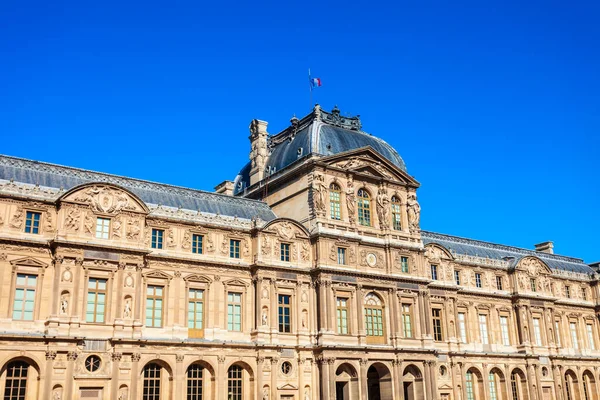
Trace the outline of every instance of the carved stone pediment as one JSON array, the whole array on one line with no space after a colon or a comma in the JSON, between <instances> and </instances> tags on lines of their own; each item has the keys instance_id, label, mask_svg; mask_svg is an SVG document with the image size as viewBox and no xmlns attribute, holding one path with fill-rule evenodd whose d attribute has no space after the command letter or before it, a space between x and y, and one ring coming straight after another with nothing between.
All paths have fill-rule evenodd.
<instances>
[{"instance_id":1,"label":"carved stone pediment","mask_svg":"<svg viewBox=\"0 0 600 400\"><path fill-rule=\"evenodd\" d=\"M372 157L365 155L357 156L334 162L330 165L334 167L340 168L346 171L350 171L356 173L360 173L368 175L390 179L397 178L395 173L379 161Z\"/></svg>"},{"instance_id":2,"label":"carved stone pediment","mask_svg":"<svg viewBox=\"0 0 600 400\"><path fill-rule=\"evenodd\" d=\"M44 268L48 267L48 264L42 262L30 257L24 257L26 258L22 258L10 261L11 265L16 266L23 266L40 268Z\"/></svg>"},{"instance_id":3,"label":"carved stone pediment","mask_svg":"<svg viewBox=\"0 0 600 400\"><path fill-rule=\"evenodd\" d=\"M425 256L430 262L434 262L438 263L445 259L453 259L450 253L438 246L433 244L431 244L426 246L425 251Z\"/></svg>"},{"instance_id":4,"label":"carved stone pediment","mask_svg":"<svg viewBox=\"0 0 600 400\"><path fill-rule=\"evenodd\" d=\"M203 275L197 274L190 274L183 278L187 282L193 282L210 284L212 281L211 279Z\"/></svg>"},{"instance_id":5,"label":"carved stone pediment","mask_svg":"<svg viewBox=\"0 0 600 400\"><path fill-rule=\"evenodd\" d=\"M170 275L159 270L154 270L144 273L142 277L147 278L164 279L170 280L174 277Z\"/></svg>"},{"instance_id":6,"label":"carved stone pediment","mask_svg":"<svg viewBox=\"0 0 600 400\"><path fill-rule=\"evenodd\" d=\"M60 200L64 202L70 202L89 206L95 213L114 214L125 211L148 213L148 209L144 203L131 193L123 189L111 185L101 184L91 184L89 185L81 186L70 191Z\"/></svg>"},{"instance_id":7,"label":"carved stone pediment","mask_svg":"<svg viewBox=\"0 0 600 400\"><path fill-rule=\"evenodd\" d=\"M303 228L295 222L285 219L281 219L272 221L265 227L264 231L271 233L275 235L282 241L291 241L295 239L304 239L308 238L307 234Z\"/></svg>"},{"instance_id":8,"label":"carved stone pediment","mask_svg":"<svg viewBox=\"0 0 600 400\"><path fill-rule=\"evenodd\" d=\"M517 265L517 269L526 272L529 276L534 277L538 277L536 276L551 274L551 271L546 264L536 257L530 256L521 259Z\"/></svg>"}]
</instances>

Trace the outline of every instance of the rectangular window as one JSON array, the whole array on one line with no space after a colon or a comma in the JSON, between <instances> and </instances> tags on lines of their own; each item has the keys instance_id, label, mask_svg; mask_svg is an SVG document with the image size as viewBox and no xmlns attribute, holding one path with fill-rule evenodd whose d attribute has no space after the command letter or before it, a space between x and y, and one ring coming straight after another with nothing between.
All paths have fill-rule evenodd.
<instances>
[{"instance_id":1,"label":"rectangular window","mask_svg":"<svg viewBox=\"0 0 600 400\"><path fill-rule=\"evenodd\" d=\"M290 244L286 243L281 243L280 246L280 251L281 261L288 262L290 261Z\"/></svg>"},{"instance_id":2,"label":"rectangular window","mask_svg":"<svg viewBox=\"0 0 600 400\"><path fill-rule=\"evenodd\" d=\"M37 212L35 212L27 211L26 215L25 228L24 232L26 233L39 234L40 221L41 217L41 213ZM22 215L21 213L21 217L22 219Z\"/></svg>"},{"instance_id":3,"label":"rectangular window","mask_svg":"<svg viewBox=\"0 0 600 400\"><path fill-rule=\"evenodd\" d=\"M489 373L488 379L490 392L490 400L496 400L498 399L497 395L496 382L496 377L494 373Z\"/></svg>"},{"instance_id":4,"label":"rectangular window","mask_svg":"<svg viewBox=\"0 0 600 400\"><path fill-rule=\"evenodd\" d=\"M589 346L589 347L591 350L595 350L595 344L593 332L593 328L592 324L586 324L586 330L588 338Z\"/></svg>"},{"instance_id":5,"label":"rectangular window","mask_svg":"<svg viewBox=\"0 0 600 400\"><path fill-rule=\"evenodd\" d=\"M241 320L242 298L242 293L228 292L228 303L227 307L228 313L228 331L241 331Z\"/></svg>"},{"instance_id":6,"label":"rectangular window","mask_svg":"<svg viewBox=\"0 0 600 400\"><path fill-rule=\"evenodd\" d=\"M230 258L240 258L240 240L236 240L232 239L230 241Z\"/></svg>"},{"instance_id":7,"label":"rectangular window","mask_svg":"<svg viewBox=\"0 0 600 400\"><path fill-rule=\"evenodd\" d=\"M163 293L164 289L162 286L148 285L147 289L146 304L146 314L145 318L146 322L146 327L162 327L163 307Z\"/></svg>"},{"instance_id":8,"label":"rectangular window","mask_svg":"<svg viewBox=\"0 0 600 400\"><path fill-rule=\"evenodd\" d=\"M561 347L561 341L560 326L560 322L561 321L557 320L555 322L555 331L556 343L558 347Z\"/></svg>"},{"instance_id":9,"label":"rectangular window","mask_svg":"<svg viewBox=\"0 0 600 400\"><path fill-rule=\"evenodd\" d=\"M466 390L467 400L474 400L473 376L473 374L471 371L468 371L466 375Z\"/></svg>"},{"instance_id":10,"label":"rectangular window","mask_svg":"<svg viewBox=\"0 0 600 400\"><path fill-rule=\"evenodd\" d=\"M401 221L401 207L399 202L395 201L394 202L395 198L392 198L392 215L393 229L398 231L402 230Z\"/></svg>"},{"instance_id":11,"label":"rectangular window","mask_svg":"<svg viewBox=\"0 0 600 400\"><path fill-rule=\"evenodd\" d=\"M103 239L109 239L110 220L111 219L98 217L97 219L96 230L96 238Z\"/></svg>"},{"instance_id":12,"label":"rectangular window","mask_svg":"<svg viewBox=\"0 0 600 400\"><path fill-rule=\"evenodd\" d=\"M441 309L432 309L433 332L434 340L437 341L442 341L443 339L442 320L442 313Z\"/></svg>"},{"instance_id":13,"label":"rectangular window","mask_svg":"<svg viewBox=\"0 0 600 400\"><path fill-rule=\"evenodd\" d=\"M460 271L455 270L454 272L454 276L456 285L460 285L461 284L460 277Z\"/></svg>"},{"instance_id":14,"label":"rectangular window","mask_svg":"<svg viewBox=\"0 0 600 400\"><path fill-rule=\"evenodd\" d=\"M404 337L407 338L411 338L413 337L412 328L412 317L411 308L410 304L402 304L402 322L404 333Z\"/></svg>"},{"instance_id":15,"label":"rectangular window","mask_svg":"<svg viewBox=\"0 0 600 400\"><path fill-rule=\"evenodd\" d=\"M409 272L408 257L402 256L401 259L401 269L402 273L407 273Z\"/></svg>"},{"instance_id":16,"label":"rectangular window","mask_svg":"<svg viewBox=\"0 0 600 400\"><path fill-rule=\"evenodd\" d=\"M278 295L278 308L279 328L279 332L286 333L291 333L291 315L290 300L291 296L287 295Z\"/></svg>"},{"instance_id":17,"label":"rectangular window","mask_svg":"<svg viewBox=\"0 0 600 400\"><path fill-rule=\"evenodd\" d=\"M340 191L338 190L331 190L330 193L330 207L331 219L337 220L341 220L340 203Z\"/></svg>"},{"instance_id":18,"label":"rectangular window","mask_svg":"<svg viewBox=\"0 0 600 400\"><path fill-rule=\"evenodd\" d=\"M570 329L572 344L574 349L579 349L578 337L577 330L577 324L574 322L570 322Z\"/></svg>"},{"instance_id":19,"label":"rectangular window","mask_svg":"<svg viewBox=\"0 0 600 400\"><path fill-rule=\"evenodd\" d=\"M538 318L533 318L534 337L536 346L542 346L541 330L540 323L540 319Z\"/></svg>"},{"instance_id":20,"label":"rectangular window","mask_svg":"<svg viewBox=\"0 0 600 400\"><path fill-rule=\"evenodd\" d=\"M193 234L192 237L192 253L197 254L202 254L203 252L203 235Z\"/></svg>"},{"instance_id":21,"label":"rectangular window","mask_svg":"<svg viewBox=\"0 0 600 400\"><path fill-rule=\"evenodd\" d=\"M431 265L431 278L432 280L436 280L438 279L437 272L437 266L435 265Z\"/></svg>"},{"instance_id":22,"label":"rectangular window","mask_svg":"<svg viewBox=\"0 0 600 400\"><path fill-rule=\"evenodd\" d=\"M152 229L152 236L151 247L154 249L163 249L163 243L164 231L160 229Z\"/></svg>"},{"instance_id":23,"label":"rectangular window","mask_svg":"<svg viewBox=\"0 0 600 400\"><path fill-rule=\"evenodd\" d=\"M479 314L479 321L480 335L482 344L489 344L488 330L487 319L487 315L483 314Z\"/></svg>"},{"instance_id":24,"label":"rectangular window","mask_svg":"<svg viewBox=\"0 0 600 400\"><path fill-rule=\"evenodd\" d=\"M498 290L503 290L503 280L501 276L496 276L497 291Z\"/></svg>"},{"instance_id":25,"label":"rectangular window","mask_svg":"<svg viewBox=\"0 0 600 400\"><path fill-rule=\"evenodd\" d=\"M365 318L366 336L377 336L381 337L384 335L383 328L383 315L381 307L365 307L364 311L365 313Z\"/></svg>"},{"instance_id":26,"label":"rectangular window","mask_svg":"<svg viewBox=\"0 0 600 400\"><path fill-rule=\"evenodd\" d=\"M188 295L188 329L194 329L199 330L203 329L203 314L204 290L191 288L190 287Z\"/></svg>"},{"instance_id":27,"label":"rectangular window","mask_svg":"<svg viewBox=\"0 0 600 400\"><path fill-rule=\"evenodd\" d=\"M348 309L347 305L348 299L346 298L339 298L338 296L337 301L337 326L339 334L348 334Z\"/></svg>"},{"instance_id":28,"label":"rectangular window","mask_svg":"<svg viewBox=\"0 0 600 400\"><path fill-rule=\"evenodd\" d=\"M506 316L501 316L500 319L501 334L502 338L502 342L505 346L509 346L510 344L510 337L509 332L508 317Z\"/></svg>"},{"instance_id":29,"label":"rectangular window","mask_svg":"<svg viewBox=\"0 0 600 400\"><path fill-rule=\"evenodd\" d=\"M481 274L479 273L475 273L475 280L476 286L477 288L481 288L482 286Z\"/></svg>"},{"instance_id":30,"label":"rectangular window","mask_svg":"<svg viewBox=\"0 0 600 400\"><path fill-rule=\"evenodd\" d=\"M105 322L106 291L107 287L107 279L89 278L88 285L86 317L86 322L93 323L101 323Z\"/></svg>"},{"instance_id":31,"label":"rectangular window","mask_svg":"<svg viewBox=\"0 0 600 400\"><path fill-rule=\"evenodd\" d=\"M570 286L565 285L564 289L565 291L565 297L567 298L571 298L570 290Z\"/></svg>"},{"instance_id":32,"label":"rectangular window","mask_svg":"<svg viewBox=\"0 0 600 400\"><path fill-rule=\"evenodd\" d=\"M13 319L20 320L33 321L34 315L34 310L35 294L37 282L37 275L17 274L13 307Z\"/></svg>"},{"instance_id":33,"label":"rectangular window","mask_svg":"<svg viewBox=\"0 0 600 400\"><path fill-rule=\"evenodd\" d=\"M458 321L459 333L460 339L462 343L467 343L466 322L466 315L464 312L460 312L459 314L458 312Z\"/></svg>"},{"instance_id":34,"label":"rectangular window","mask_svg":"<svg viewBox=\"0 0 600 400\"><path fill-rule=\"evenodd\" d=\"M582 288L581 291L583 300L587 301L588 299L587 292L586 288Z\"/></svg>"},{"instance_id":35,"label":"rectangular window","mask_svg":"<svg viewBox=\"0 0 600 400\"><path fill-rule=\"evenodd\" d=\"M339 247L337 248L338 264L343 265L347 264L346 263L346 249L344 248Z\"/></svg>"},{"instance_id":36,"label":"rectangular window","mask_svg":"<svg viewBox=\"0 0 600 400\"><path fill-rule=\"evenodd\" d=\"M536 280L533 278L531 278L530 281L530 287L532 292L536 292L537 291L536 288L537 290L536 284Z\"/></svg>"}]
</instances>

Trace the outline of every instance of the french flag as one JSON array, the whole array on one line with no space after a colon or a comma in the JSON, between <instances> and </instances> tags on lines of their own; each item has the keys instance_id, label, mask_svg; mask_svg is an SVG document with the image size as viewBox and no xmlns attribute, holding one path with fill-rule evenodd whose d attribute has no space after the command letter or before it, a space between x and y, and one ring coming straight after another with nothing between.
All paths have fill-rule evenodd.
<instances>
[{"instance_id":1,"label":"french flag","mask_svg":"<svg viewBox=\"0 0 600 400\"><path fill-rule=\"evenodd\" d=\"M310 82L312 88L321 87L322 83L320 78L309 78L309 82Z\"/></svg>"}]
</instances>

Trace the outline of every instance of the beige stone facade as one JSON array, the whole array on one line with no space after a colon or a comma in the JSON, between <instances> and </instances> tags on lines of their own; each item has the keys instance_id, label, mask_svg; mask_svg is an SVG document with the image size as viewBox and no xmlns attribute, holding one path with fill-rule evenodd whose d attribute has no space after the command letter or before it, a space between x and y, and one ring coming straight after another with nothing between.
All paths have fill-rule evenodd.
<instances>
[{"instance_id":1,"label":"beige stone facade","mask_svg":"<svg viewBox=\"0 0 600 400\"><path fill-rule=\"evenodd\" d=\"M319 109L274 137L267 136L265 121L254 121L251 126L251 161L244 191L233 196L233 182L218 186L219 195L7 157L0 157L0 389L6 399L210 399L214 400L411 399L527 399L598 400L600 385L599 296L596 271L577 259L553 255L550 244L531 251L420 231L420 208L415 195L420 184L401 165L375 149L379 142L324 154L299 146L297 159L278 170L268 169L278 146L293 143L299 131L335 127L365 136L356 120L342 121ZM238 216L227 205L250 211ZM166 203L153 202L160 193ZM197 210L185 205L197 200Z\"/></svg>"}]
</instances>

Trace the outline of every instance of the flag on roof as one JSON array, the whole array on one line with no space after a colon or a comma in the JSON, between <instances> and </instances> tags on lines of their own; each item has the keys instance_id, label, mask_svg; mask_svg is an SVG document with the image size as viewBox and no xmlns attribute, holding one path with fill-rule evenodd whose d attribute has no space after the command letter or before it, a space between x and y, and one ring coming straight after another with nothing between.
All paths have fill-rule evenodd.
<instances>
[{"instance_id":1,"label":"flag on roof","mask_svg":"<svg viewBox=\"0 0 600 400\"><path fill-rule=\"evenodd\" d=\"M319 78L309 78L310 83L312 88L318 87L322 86L321 79Z\"/></svg>"}]
</instances>

